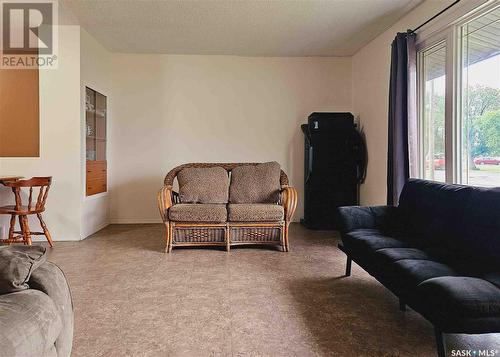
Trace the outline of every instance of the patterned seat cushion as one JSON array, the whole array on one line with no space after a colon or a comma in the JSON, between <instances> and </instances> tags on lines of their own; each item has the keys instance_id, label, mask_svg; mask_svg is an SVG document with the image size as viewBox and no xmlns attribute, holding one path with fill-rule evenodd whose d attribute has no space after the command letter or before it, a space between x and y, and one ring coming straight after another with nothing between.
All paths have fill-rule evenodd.
<instances>
[{"instance_id":1,"label":"patterned seat cushion","mask_svg":"<svg viewBox=\"0 0 500 357\"><path fill-rule=\"evenodd\" d=\"M227 218L227 214L226 205L222 204L185 204L181 203L173 206L169 209L169 216L170 220L180 222L226 222Z\"/></svg>"},{"instance_id":2,"label":"patterned seat cushion","mask_svg":"<svg viewBox=\"0 0 500 357\"><path fill-rule=\"evenodd\" d=\"M186 168L179 172L177 177L179 185L179 195L181 203L210 203L208 204L224 203L228 203L229 187L229 180L227 171L221 167L212 167L210 168Z\"/></svg>"},{"instance_id":3,"label":"patterned seat cushion","mask_svg":"<svg viewBox=\"0 0 500 357\"><path fill-rule=\"evenodd\" d=\"M258 221L263 222L269 222L282 221L284 217L284 211L282 205L272 204L228 204L228 220L231 222L254 222Z\"/></svg>"},{"instance_id":4,"label":"patterned seat cushion","mask_svg":"<svg viewBox=\"0 0 500 357\"><path fill-rule=\"evenodd\" d=\"M231 171L230 198L230 203L278 203L280 186L280 165L276 162L270 162L254 165L245 165L236 167Z\"/></svg>"}]
</instances>

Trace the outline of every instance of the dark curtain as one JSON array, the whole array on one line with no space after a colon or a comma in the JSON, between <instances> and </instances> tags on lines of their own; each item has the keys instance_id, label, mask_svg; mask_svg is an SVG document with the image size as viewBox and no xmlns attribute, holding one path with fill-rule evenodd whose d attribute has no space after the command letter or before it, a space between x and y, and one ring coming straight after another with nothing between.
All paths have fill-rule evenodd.
<instances>
[{"instance_id":1,"label":"dark curtain","mask_svg":"<svg viewBox=\"0 0 500 357\"><path fill-rule=\"evenodd\" d=\"M388 132L387 194L387 205L397 205L400 193L405 183L410 176L410 166L412 166L412 172L415 165L410 165L410 151L410 147L414 147L414 132L412 132L416 121L414 113L416 108L415 95L415 36L413 33L398 33L392 44L389 101Z\"/></svg>"}]
</instances>

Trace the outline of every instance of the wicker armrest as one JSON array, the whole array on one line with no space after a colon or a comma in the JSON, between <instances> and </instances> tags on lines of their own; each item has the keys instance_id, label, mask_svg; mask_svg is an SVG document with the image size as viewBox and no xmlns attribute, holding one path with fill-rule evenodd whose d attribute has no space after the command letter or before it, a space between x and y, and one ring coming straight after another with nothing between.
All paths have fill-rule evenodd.
<instances>
[{"instance_id":1,"label":"wicker armrest","mask_svg":"<svg viewBox=\"0 0 500 357\"><path fill-rule=\"evenodd\" d=\"M177 192L173 191L172 186L165 186L158 192L157 199L158 207L160 215L163 221L164 222L168 221L168 216L167 212L170 207L175 204L179 202L179 196Z\"/></svg>"},{"instance_id":2,"label":"wicker armrest","mask_svg":"<svg viewBox=\"0 0 500 357\"><path fill-rule=\"evenodd\" d=\"M290 222L296 209L298 197L297 191L295 188L288 186L282 186L281 191L281 205L283 206L285 215L285 221Z\"/></svg>"}]
</instances>

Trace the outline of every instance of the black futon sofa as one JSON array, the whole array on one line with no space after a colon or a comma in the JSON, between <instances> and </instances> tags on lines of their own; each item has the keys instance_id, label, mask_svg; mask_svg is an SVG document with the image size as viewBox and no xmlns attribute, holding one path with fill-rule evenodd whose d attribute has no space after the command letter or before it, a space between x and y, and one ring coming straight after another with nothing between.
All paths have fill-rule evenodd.
<instances>
[{"instance_id":1,"label":"black futon sofa","mask_svg":"<svg viewBox=\"0 0 500 357\"><path fill-rule=\"evenodd\" d=\"M342 243L338 247L347 254L346 275L350 275L351 259L373 276L399 298L402 311L407 305L422 315L434 325L439 356L445 356L444 333L484 334L500 332L500 188L481 188L468 186L444 184L422 180L412 179L406 183L400 197L399 206L341 207L339 211L343 225L342 232Z\"/></svg>"}]
</instances>

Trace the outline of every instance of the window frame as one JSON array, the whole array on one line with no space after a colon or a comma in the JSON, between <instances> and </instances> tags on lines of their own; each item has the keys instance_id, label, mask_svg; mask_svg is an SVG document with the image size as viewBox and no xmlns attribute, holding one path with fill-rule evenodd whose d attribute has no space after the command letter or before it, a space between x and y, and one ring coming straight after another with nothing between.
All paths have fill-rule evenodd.
<instances>
[{"instance_id":1,"label":"window frame","mask_svg":"<svg viewBox=\"0 0 500 357\"><path fill-rule=\"evenodd\" d=\"M449 69L448 66L449 60L448 33L444 32L432 37L427 41L423 41L417 45L416 51L417 55L417 121L418 135L417 148L418 152L417 156L418 160L418 171L419 177L423 178L425 171L424 138L424 122L423 118L425 110L425 103L424 99L425 95L425 82L424 53L427 51L444 43L446 51L446 67L445 71L446 76L445 87L445 158L447 158L449 150L449 144L448 126L452 120L448 106L449 101L448 98L449 78L448 73ZM445 159L445 172L446 174L445 181L448 182L448 177L450 170L449 166L450 164L448 159ZM428 164L432 166L432 161Z\"/></svg>"},{"instance_id":2,"label":"window frame","mask_svg":"<svg viewBox=\"0 0 500 357\"><path fill-rule=\"evenodd\" d=\"M424 109L424 99L425 84L423 66L423 56L425 51L444 42L446 50L445 80L445 183L467 184L464 179L462 163L462 84L462 65L463 61L462 34L463 26L493 10L500 7L500 0L489 0L473 9L471 4L461 8L449 15L436 27L417 36L416 48L417 72L416 78L417 104L417 144L418 176L423 179L425 170L423 119Z\"/></svg>"}]
</instances>

